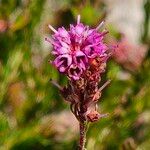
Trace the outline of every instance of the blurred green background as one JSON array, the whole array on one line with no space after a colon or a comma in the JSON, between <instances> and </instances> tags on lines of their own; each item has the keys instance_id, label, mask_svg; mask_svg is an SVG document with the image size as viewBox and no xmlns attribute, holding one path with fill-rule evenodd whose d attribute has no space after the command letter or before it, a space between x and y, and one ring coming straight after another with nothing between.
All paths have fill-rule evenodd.
<instances>
[{"instance_id":1,"label":"blurred green background","mask_svg":"<svg viewBox=\"0 0 150 150\"><path fill-rule=\"evenodd\" d=\"M109 113L108 117L90 125L87 135L87 150L150 150L150 12L150 0L82 0L0 0L0 150L72 150L77 148L78 140L78 124L74 117L70 112L68 104L63 101L56 88L49 83L50 78L55 79L63 86L66 82L66 78L58 73L49 63L51 46L43 40L46 36L50 36L51 32L48 28L48 23L56 28L62 25L68 27L70 23L75 22L77 14L81 14L81 21L86 24L92 27L96 27L102 20L106 20L106 27L110 32L105 41L112 44L118 44L118 48L108 63L106 72L102 78L102 83L108 79L112 80L110 86L105 89L102 95L98 110L102 113Z\"/></svg>"}]
</instances>

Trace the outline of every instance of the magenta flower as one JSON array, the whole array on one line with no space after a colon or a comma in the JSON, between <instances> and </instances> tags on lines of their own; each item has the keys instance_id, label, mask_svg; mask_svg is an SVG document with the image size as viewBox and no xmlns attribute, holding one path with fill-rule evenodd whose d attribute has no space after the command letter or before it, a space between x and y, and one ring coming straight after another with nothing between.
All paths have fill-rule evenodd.
<instances>
[{"instance_id":1,"label":"magenta flower","mask_svg":"<svg viewBox=\"0 0 150 150\"><path fill-rule=\"evenodd\" d=\"M46 40L52 44L53 46L52 54L55 56L55 60L52 62L57 69L62 73L65 73L70 79L77 80L82 76L87 68L89 68L91 60L97 57L103 58L103 64L108 59L104 59L104 57L108 57L106 52L107 48L106 44L103 41L104 35L108 33L109 32L98 32L99 28L103 25L103 21L97 28L93 29L89 29L89 26L83 25L85 24L80 23L80 16L78 16L77 23L76 25L70 25L70 26L69 30L67 30L63 27L57 29L56 31L50 24L49 27L54 33L54 34L50 40L50 38L46 38Z\"/></svg>"},{"instance_id":2,"label":"magenta flower","mask_svg":"<svg viewBox=\"0 0 150 150\"><path fill-rule=\"evenodd\" d=\"M80 67L76 64L73 64L69 67L68 72L68 76L73 79L75 80L79 80L79 78L83 72L82 68Z\"/></svg>"},{"instance_id":3,"label":"magenta flower","mask_svg":"<svg viewBox=\"0 0 150 150\"><path fill-rule=\"evenodd\" d=\"M70 103L70 107L72 112L79 121L80 129L80 135L79 150L84 150L85 144L87 126L88 122L93 122L97 121L103 117L107 116L107 114L102 114L98 112L98 108L97 103L101 96L102 91L110 82L110 80L103 84L103 86L99 87L99 83L101 80L101 74L105 72L106 63L111 53L107 53L108 47L103 41L104 37L108 32L107 31L99 32L99 30L103 24L103 21L96 29L91 29L87 26L81 23L80 22L80 16L78 16L77 23L76 25L70 25L69 31L62 27L56 30L50 25L49 27L54 33L51 38L46 38L46 40L52 44L53 48L51 53L54 55L54 59L52 63L59 71L59 72L63 73L68 76L69 81L66 87L62 87L54 81L51 82L59 88L60 92L65 100Z\"/></svg>"},{"instance_id":4,"label":"magenta flower","mask_svg":"<svg viewBox=\"0 0 150 150\"><path fill-rule=\"evenodd\" d=\"M56 58L53 63L54 63L54 64L58 69L60 72L65 72L67 68L71 65L72 61L72 59L71 55L67 54L62 54L64 55L60 55L57 57Z\"/></svg>"}]
</instances>

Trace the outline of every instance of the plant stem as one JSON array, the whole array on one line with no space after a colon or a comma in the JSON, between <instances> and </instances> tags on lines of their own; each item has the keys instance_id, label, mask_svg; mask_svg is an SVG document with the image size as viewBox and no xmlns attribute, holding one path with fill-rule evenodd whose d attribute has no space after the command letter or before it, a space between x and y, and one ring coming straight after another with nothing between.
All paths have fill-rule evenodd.
<instances>
[{"instance_id":1,"label":"plant stem","mask_svg":"<svg viewBox=\"0 0 150 150\"><path fill-rule=\"evenodd\" d=\"M86 133L87 129L86 122L81 122L79 123L80 129L80 137L79 146L79 150L85 150L86 137Z\"/></svg>"}]
</instances>

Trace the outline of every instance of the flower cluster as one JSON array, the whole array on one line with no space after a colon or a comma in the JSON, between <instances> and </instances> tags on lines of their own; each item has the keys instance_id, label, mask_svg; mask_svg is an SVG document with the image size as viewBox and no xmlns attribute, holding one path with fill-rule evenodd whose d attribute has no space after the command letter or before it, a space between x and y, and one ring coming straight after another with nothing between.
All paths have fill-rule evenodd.
<instances>
[{"instance_id":1,"label":"flower cluster","mask_svg":"<svg viewBox=\"0 0 150 150\"><path fill-rule=\"evenodd\" d=\"M61 87L56 81L52 80L52 83L59 88L61 94L66 101L70 103L70 107L72 112L75 116L79 122L80 131L80 135L79 150L83 150L85 146L86 138L87 122L93 122L97 121L101 118L106 116L108 114L102 114L98 112L98 108L97 103L101 96L102 91L110 82L109 80L99 88L99 83L101 80L101 73L105 72L106 62L110 55L108 52L108 48L103 40L105 35L109 32L103 31L99 32L99 29L103 26L104 22L100 23L98 27L94 29L90 29L89 26L83 25L80 21L80 16L78 16L77 23L76 25L70 25L69 31L62 27L55 30L50 24L49 27L54 33L51 38L46 38L46 41L50 42L53 46L52 54L54 55L54 61L51 62L60 72L66 74L68 77L68 83L66 87Z\"/></svg>"},{"instance_id":2,"label":"flower cluster","mask_svg":"<svg viewBox=\"0 0 150 150\"><path fill-rule=\"evenodd\" d=\"M66 74L70 79L77 80L82 76L87 68L89 68L90 64L93 60L94 59L98 57L99 58L104 61L105 63L108 57L106 53L107 47L104 43L103 41L104 35L108 33L107 31L101 32L98 31L101 26L103 26L103 22L95 29L90 29L89 26L86 26L81 23L80 22L80 16L78 16L77 23L76 25L70 25L70 29L68 30L67 30L63 27L57 29L59 30L55 30L50 24L49 27L54 33L54 34L50 40L50 38L46 38L46 40L52 44L53 46L52 54L54 55L55 59L53 63L60 72Z\"/></svg>"},{"instance_id":3,"label":"flower cluster","mask_svg":"<svg viewBox=\"0 0 150 150\"><path fill-rule=\"evenodd\" d=\"M105 70L107 60L110 55L107 51L107 46L103 41L104 35L109 32L105 31L99 32L99 29L103 26L104 22L101 23L98 27L94 29L90 29L89 26L86 26L80 23L80 16L78 16L77 23L76 25L70 25L70 29L67 31L64 27L60 28L56 31L52 26L49 26L52 31L54 31L54 34L51 39L47 38L45 39L53 45L52 55L53 54L55 58L52 62L60 72L66 74L69 79L68 85L62 88L57 84L53 82L59 88L62 95L66 101L70 102L71 110L78 120L81 122L89 121L92 122L96 121L105 115L99 114L97 110L97 102L101 96L101 92L105 86L109 85L109 81L105 83L102 87L99 88L99 83L101 79L101 75Z\"/></svg>"}]
</instances>

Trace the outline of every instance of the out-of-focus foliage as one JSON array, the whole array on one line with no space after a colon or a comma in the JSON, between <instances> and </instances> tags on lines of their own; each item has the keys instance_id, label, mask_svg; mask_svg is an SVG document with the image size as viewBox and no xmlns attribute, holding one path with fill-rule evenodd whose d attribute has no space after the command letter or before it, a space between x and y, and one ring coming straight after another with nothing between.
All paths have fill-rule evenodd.
<instances>
[{"instance_id":1,"label":"out-of-focus foliage","mask_svg":"<svg viewBox=\"0 0 150 150\"><path fill-rule=\"evenodd\" d=\"M95 0L90 1L68 0L63 1L59 0L0 0L0 150L45 150L49 149L56 150L65 150L76 149L78 134L78 128L73 116L69 112L68 105L62 99L58 93L58 90L49 83L50 78L56 79L63 86L66 82L66 78L58 73L48 62L50 58L49 52L51 48L43 39L50 34L47 25L51 23L54 27L63 26L67 26L75 20L76 15L80 13L83 22L93 26L98 25L101 20L106 19L109 14L109 10L105 1ZM129 70L123 64L119 64L113 58L108 62L107 73L103 75L102 82L108 79L112 79L110 86L104 91L99 104L100 112L104 113L108 112L110 115L96 123L90 124L89 130L87 134L87 150L115 150L119 149L128 150L150 150L150 60L150 12L150 4L149 0L143 1L143 9L145 17L141 31L140 44L144 44L148 50L139 68L133 71L131 66ZM110 36L107 41L114 39L118 41L121 35L116 27L110 24L106 27L110 30Z\"/></svg>"}]
</instances>

